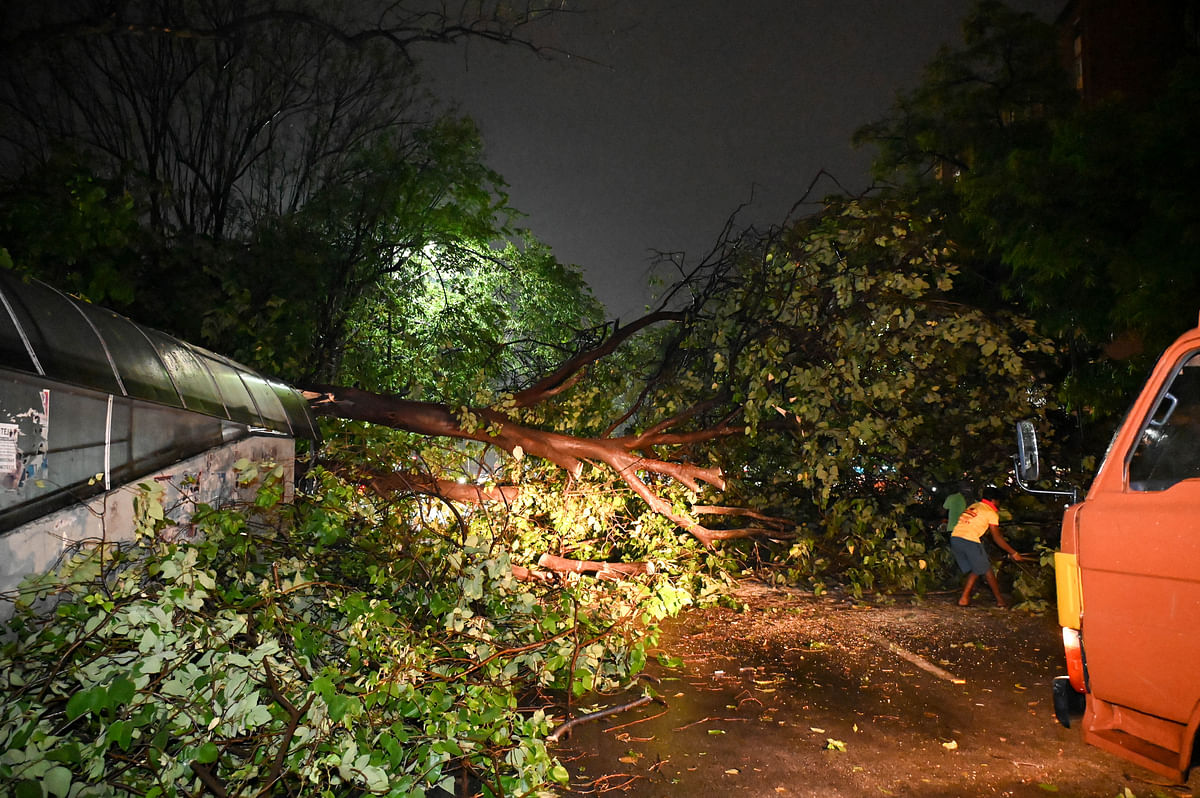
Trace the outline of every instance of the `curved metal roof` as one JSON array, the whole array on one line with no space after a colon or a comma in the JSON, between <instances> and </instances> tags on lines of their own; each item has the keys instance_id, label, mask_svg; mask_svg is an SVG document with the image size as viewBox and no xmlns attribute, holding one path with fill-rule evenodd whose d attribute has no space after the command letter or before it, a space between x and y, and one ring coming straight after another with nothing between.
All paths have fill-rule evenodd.
<instances>
[{"instance_id":1,"label":"curved metal roof","mask_svg":"<svg viewBox=\"0 0 1200 798\"><path fill-rule=\"evenodd\" d=\"M319 441L317 426L302 396L289 385L264 376L225 357L135 323L111 311L71 297L43 283L0 270L0 366L73 385L207 415L278 434Z\"/></svg>"}]
</instances>

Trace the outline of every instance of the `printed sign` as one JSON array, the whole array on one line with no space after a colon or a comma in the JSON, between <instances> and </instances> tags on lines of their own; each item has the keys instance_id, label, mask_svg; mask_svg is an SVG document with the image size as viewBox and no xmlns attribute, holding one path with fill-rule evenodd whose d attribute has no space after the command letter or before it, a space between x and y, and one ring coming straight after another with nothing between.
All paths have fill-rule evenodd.
<instances>
[{"instance_id":1,"label":"printed sign","mask_svg":"<svg viewBox=\"0 0 1200 798\"><path fill-rule=\"evenodd\" d=\"M10 423L0 423L0 473L12 473L17 471L19 467L19 454L18 447L19 425Z\"/></svg>"}]
</instances>

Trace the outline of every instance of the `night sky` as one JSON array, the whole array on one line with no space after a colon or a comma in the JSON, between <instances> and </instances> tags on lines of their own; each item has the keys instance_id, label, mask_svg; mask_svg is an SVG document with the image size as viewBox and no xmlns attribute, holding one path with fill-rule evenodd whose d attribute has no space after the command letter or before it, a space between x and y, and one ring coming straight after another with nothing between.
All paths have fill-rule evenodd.
<instances>
[{"instance_id":1,"label":"night sky","mask_svg":"<svg viewBox=\"0 0 1200 798\"><path fill-rule=\"evenodd\" d=\"M480 122L486 149L485 160L509 182L512 204L527 215L524 223L565 262L578 264L612 316L632 320L652 298L647 279L653 250L684 251L689 261L699 260L715 241L728 217L742 204L741 223L780 224L822 168L833 174L849 192L867 188L870 152L849 145L854 129L885 114L899 90L913 87L940 44L960 45L960 21L973 4L970 0L578 0L568 5L577 12L556 17L529 30L532 40L579 56L542 60L523 49L482 44L429 47L419 54L432 77L434 91ZM1051 16L1065 3L1058 0L1023 0L1009 5ZM816 197L836 188L824 182Z\"/></svg>"}]
</instances>

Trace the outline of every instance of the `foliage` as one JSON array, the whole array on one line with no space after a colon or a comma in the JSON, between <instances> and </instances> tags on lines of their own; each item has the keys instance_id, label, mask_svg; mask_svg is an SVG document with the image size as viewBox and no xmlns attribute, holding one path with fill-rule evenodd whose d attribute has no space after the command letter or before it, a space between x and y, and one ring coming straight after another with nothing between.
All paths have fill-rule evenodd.
<instances>
[{"instance_id":1,"label":"foliage","mask_svg":"<svg viewBox=\"0 0 1200 798\"><path fill-rule=\"evenodd\" d=\"M49 601L20 602L1 654L4 699L0 726L0 776L21 795L194 794L202 788L222 794L421 795L466 776L485 795L525 794L547 781L566 778L543 744L553 711L541 691L609 690L641 669L658 619L688 599L658 577L619 583L577 582L556 588L519 583L512 577L512 554L498 537L477 535L449 514L410 500L384 503L319 471L314 492L293 507L279 504L281 469L245 465L242 480L265 479L254 508L199 509L194 540L170 540L153 494L144 495L137 546L98 545L75 553L58 572L25 585Z\"/></svg>"},{"instance_id":2,"label":"foliage","mask_svg":"<svg viewBox=\"0 0 1200 798\"><path fill-rule=\"evenodd\" d=\"M410 135L412 141L382 144L359 156L351 177L318 193L293 214L265 219L253 230L245 252L221 274L222 291L234 301L214 302L204 313L203 339L251 363L305 381L338 379L390 391L437 384L441 377L436 365L446 351L462 363L452 371L470 374L494 360L518 324L558 340L597 310L576 270L560 265L534 240L519 248L508 241L527 235L511 227L515 212L507 207L502 178L482 164L482 143L471 120L446 118Z\"/></svg>"},{"instance_id":3,"label":"foliage","mask_svg":"<svg viewBox=\"0 0 1200 798\"><path fill-rule=\"evenodd\" d=\"M389 275L353 310L342 378L373 389L404 394L413 398L461 400L487 390L513 390L531 375L547 373L570 353L580 328L599 325L599 309L577 269L560 264L543 245L533 242L494 249L464 240L431 246L421 268L421 256L414 257L411 271Z\"/></svg>"},{"instance_id":4,"label":"foliage","mask_svg":"<svg viewBox=\"0 0 1200 798\"><path fill-rule=\"evenodd\" d=\"M135 298L143 267L139 254L145 242L137 217L138 209L133 192L114 181L104 181L62 156L16 182L0 201L0 238L17 258L16 267L65 291L82 295L118 310L127 309Z\"/></svg>"},{"instance_id":5,"label":"foliage","mask_svg":"<svg viewBox=\"0 0 1200 798\"><path fill-rule=\"evenodd\" d=\"M792 576L839 573L857 589L926 589L944 575L941 543L930 535L941 508L931 489L967 478L978 484L1004 482L1013 422L1045 413L1048 391L1038 378L1037 361L1050 350L1029 321L998 309L986 310L957 301L952 290L960 269L939 217L914 210L895 198L828 201L824 212L739 251L737 259L710 277L722 299L706 322L697 326L684 346L693 354L680 391L728 391L747 435L713 452L732 481L725 499L796 519L796 538L790 553Z\"/></svg>"},{"instance_id":6,"label":"foliage","mask_svg":"<svg viewBox=\"0 0 1200 798\"><path fill-rule=\"evenodd\" d=\"M1002 161L1025 142L1042 140L1051 117L1074 103L1061 65L1054 27L1031 13L1014 11L996 0L982 0L974 5L963 21L963 48L943 47L928 64L917 87L899 95L888 117L861 127L854 135L855 144L874 144L878 150L873 166L878 179L917 186L921 192L937 191L939 185L953 186L957 177Z\"/></svg>"},{"instance_id":7,"label":"foliage","mask_svg":"<svg viewBox=\"0 0 1200 798\"><path fill-rule=\"evenodd\" d=\"M330 460L373 470L404 469L439 475L443 479L474 484L485 490L501 485L516 486L520 491L505 502L475 507L456 503L453 513L480 536L495 536L509 550L514 562L535 563L543 553L576 559L648 563L653 572L703 602L717 600L733 564L719 553L706 551L690 536L682 535L674 523L648 509L623 481L607 469L591 465L575 475L567 475L557 466L528 456L513 457L497 447L470 441L440 439L402 433L375 425L330 420L324 425L328 435L322 454ZM690 499L685 488L665 480L656 486L671 502L684 507ZM587 425L588 419L581 414L563 423Z\"/></svg>"},{"instance_id":8,"label":"foliage","mask_svg":"<svg viewBox=\"0 0 1200 798\"><path fill-rule=\"evenodd\" d=\"M347 379L404 384L376 369L357 336L385 336L392 307L424 306L429 281L472 279L469 275L519 273L505 285L492 285L494 308L515 300L525 321L546 308L547 278L568 289L578 313L564 313L573 325L594 311L579 278L531 242L524 252L505 245L519 239L499 176L484 165L478 132L470 121L443 114L420 86L416 63L406 55L415 29L425 32L416 40L451 41L466 35L513 42L520 25L549 11L536 2L520 8L474 4L448 16L413 4L393 3L371 23L350 3L227 3L220 0L123 4L97 25L82 2L53 0L45 5L5 11L6 30L41 38L41 47L12 46L0 65L0 102L6 110L4 173L9 190L0 205L7 245L19 267L154 326L294 381L339 379L347 346L353 351ZM55 155L76 165L65 171L55 166ZM527 305L522 289L538 292Z\"/></svg>"},{"instance_id":9,"label":"foliage","mask_svg":"<svg viewBox=\"0 0 1200 798\"><path fill-rule=\"evenodd\" d=\"M1194 55L1182 58L1161 85L1146 83L1143 96L1112 96L1085 104L1070 90L1051 23L988 0L977 3L965 21L963 47L943 49L929 64L918 87L899 95L890 115L857 131L856 142L876 146L875 173L917 201L945 210L947 225L962 248L959 296L965 301L1002 302L1037 322L1040 332L1055 340L1057 367L1050 375L1063 416L1056 422L1059 433L1075 447L1079 480L1089 472L1083 463L1098 456L1157 352L1194 323L1200 291L1196 278L1194 190L1198 162L1187 142L1195 136L1199 68Z\"/></svg>"},{"instance_id":10,"label":"foliage","mask_svg":"<svg viewBox=\"0 0 1200 798\"><path fill-rule=\"evenodd\" d=\"M1200 61L1191 58L1177 65L1167 89L1146 104L1118 96L1055 118L1048 136L1032 145L1012 148L1001 161L968 176L959 188L965 221L978 231L986 250L1011 270L1007 290L1053 334L1094 359L1069 373L1063 392L1065 402L1111 429L1156 357L1179 334L1194 324L1200 293L1195 242L1200 239L1194 185L1200 174L1200 163L1187 143L1200 125Z\"/></svg>"}]
</instances>

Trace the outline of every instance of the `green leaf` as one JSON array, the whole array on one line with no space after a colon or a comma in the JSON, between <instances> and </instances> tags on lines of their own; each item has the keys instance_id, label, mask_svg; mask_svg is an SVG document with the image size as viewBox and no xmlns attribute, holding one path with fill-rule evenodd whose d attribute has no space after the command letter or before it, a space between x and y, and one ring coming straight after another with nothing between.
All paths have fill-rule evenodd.
<instances>
[{"instance_id":1,"label":"green leaf","mask_svg":"<svg viewBox=\"0 0 1200 798\"><path fill-rule=\"evenodd\" d=\"M79 746L76 742L69 742L59 747L46 753L46 759L52 761L60 762L66 764L78 764L82 762L82 755Z\"/></svg>"},{"instance_id":2,"label":"green leaf","mask_svg":"<svg viewBox=\"0 0 1200 798\"><path fill-rule=\"evenodd\" d=\"M18 782L14 790L14 798L44 798L43 784L33 781L27 781Z\"/></svg>"},{"instance_id":3,"label":"green leaf","mask_svg":"<svg viewBox=\"0 0 1200 798\"><path fill-rule=\"evenodd\" d=\"M132 721L122 719L114 722L107 728L105 738L110 743L114 743L120 747L123 751L128 751L132 741L132 733L134 725Z\"/></svg>"},{"instance_id":4,"label":"green leaf","mask_svg":"<svg viewBox=\"0 0 1200 798\"><path fill-rule=\"evenodd\" d=\"M133 681L123 676L117 676L108 689L107 702L109 706L121 706L130 702L135 694L136 688Z\"/></svg>"},{"instance_id":5,"label":"green leaf","mask_svg":"<svg viewBox=\"0 0 1200 798\"><path fill-rule=\"evenodd\" d=\"M220 751L217 745L210 741L201 745L196 755L196 762L203 764L209 764L216 761L220 755Z\"/></svg>"},{"instance_id":6,"label":"green leaf","mask_svg":"<svg viewBox=\"0 0 1200 798\"><path fill-rule=\"evenodd\" d=\"M61 766L57 766L50 769L43 778L43 786L47 792L60 798L65 798L69 792L72 780L71 772L66 768Z\"/></svg>"},{"instance_id":7,"label":"green leaf","mask_svg":"<svg viewBox=\"0 0 1200 798\"><path fill-rule=\"evenodd\" d=\"M67 704L66 709L66 717L70 722L90 711L91 700L90 691L86 690L82 690L72 695Z\"/></svg>"}]
</instances>

